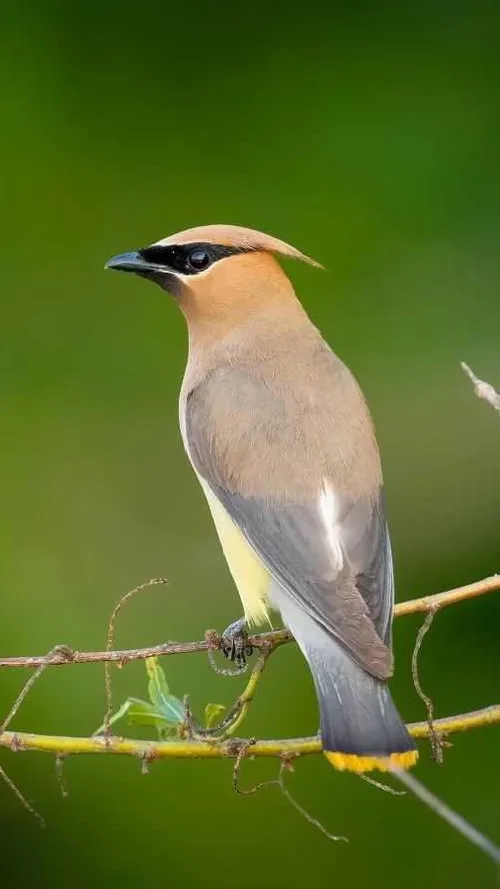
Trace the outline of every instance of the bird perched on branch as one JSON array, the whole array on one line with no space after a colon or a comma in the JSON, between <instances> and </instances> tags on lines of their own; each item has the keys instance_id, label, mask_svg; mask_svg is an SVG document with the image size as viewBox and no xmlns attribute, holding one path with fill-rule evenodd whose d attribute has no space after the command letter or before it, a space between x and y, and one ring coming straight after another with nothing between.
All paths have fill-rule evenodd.
<instances>
[{"instance_id":1,"label":"bird perched on branch","mask_svg":"<svg viewBox=\"0 0 500 889\"><path fill-rule=\"evenodd\" d=\"M189 333L189 355L180 397L180 423L185 449L206 496L228 565L240 595L247 624L261 623L276 609L295 638L310 667L319 702L322 744L326 757L336 768L362 772L374 769L408 768L416 762L417 751L391 699L387 683L392 673L391 630L393 607L393 574L391 550L385 515L381 468L372 421L361 390L349 370L331 350L305 312L275 255L318 264L285 242L256 231L229 225L210 225L187 230L136 251L113 257L106 267L135 273L155 282L174 297L186 319ZM238 621L225 636L232 657L245 657L244 626Z\"/></svg>"}]
</instances>

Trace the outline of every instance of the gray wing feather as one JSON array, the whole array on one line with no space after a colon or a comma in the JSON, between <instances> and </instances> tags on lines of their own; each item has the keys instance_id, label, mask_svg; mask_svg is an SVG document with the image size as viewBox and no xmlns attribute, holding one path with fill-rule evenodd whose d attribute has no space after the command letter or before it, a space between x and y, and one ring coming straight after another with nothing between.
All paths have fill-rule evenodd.
<instances>
[{"instance_id":1,"label":"gray wing feather","mask_svg":"<svg viewBox=\"0 0 500 889\"><path fill-rule=\"evenodd\" d=\"M347 555L355 571L356 585L368 607L369 613L379 635L390 648L391 644L391 630L394 599L394 586L392 554L388 529L386 520L384 491L381 489L375 502L361 501L354 505L346 516L342 528L344 536Z\"/></svg>"},{"instance_id":2,"label":"gray wing feather","mask_svg":"<svg viewBox=\"0 0 500 889\"><path fill-rule=\"evenodd\" d=\"M378 678L386 679L392 672L390 641L393 600L392 562L382 492L376 501L359 500L355 504L344 503L336 523L336 530L340 537L344 560L340 569L333 564L318 503L294 503L246 496L223 483L224 474L213 452L206 419L206 403L196 389L187 401L185 432L189 454L195 468L233 519L273 576L289 595L337 640L363 669ZM318 499L322 481L318 480ZM231 487L236 487L233 474Z\"/></svg>"},{"instance_id":3,"label":"gray wing feather","mask_svg":"<svg viewBox=\"0 0 500 889\"><path fill-rule=\"evenodd\" d=\"M375 562L365 568L365 573L358 573L349 559L349 552L344 565L340 570L332 570L329 553L324 541L324 530L316 507L293 504L286 504L244 497L215 486L211 489L231 516L273 576L299 604L340 642L363 668L379 678L386 678L392 673L392 663L387 643L390 606L381 602L379 583L380 570ZM362 546L373 541L365 539L357 545L358 553Z\"/></svg>"}]
</instances>

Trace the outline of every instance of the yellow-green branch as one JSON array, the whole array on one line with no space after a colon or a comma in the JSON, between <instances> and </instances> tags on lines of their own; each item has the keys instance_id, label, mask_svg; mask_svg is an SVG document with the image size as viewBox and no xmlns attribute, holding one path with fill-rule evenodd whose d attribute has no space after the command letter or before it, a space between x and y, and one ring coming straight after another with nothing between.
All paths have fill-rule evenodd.
<instances>
[{"instance_id":1,"label":"yellow-green branch","mask_svg":"<svg viewBox=\"0 0 500 889\"><path fill-rule=\"evenodd\" d=\"M61 756L80 754L115 754L128 755L147 761L170 758L205 759L238 757L243 747L248 749L248 756L292 758L321 752L321 743L319 737L313 737L277 740L261 740L254 742L244 739L232 739L221 742L190 740L180 740L159 742L145 741L116 737L65 737L6 731L0 737L0 745L15 752L28 750L50 753ZM472 712L435 720L434 729L442 735L463 732L476 728L500 723L500 704ZM429 726L426 721L408 724L409 732L417 739L429 737Z\"/></svg>"}]
</instances>

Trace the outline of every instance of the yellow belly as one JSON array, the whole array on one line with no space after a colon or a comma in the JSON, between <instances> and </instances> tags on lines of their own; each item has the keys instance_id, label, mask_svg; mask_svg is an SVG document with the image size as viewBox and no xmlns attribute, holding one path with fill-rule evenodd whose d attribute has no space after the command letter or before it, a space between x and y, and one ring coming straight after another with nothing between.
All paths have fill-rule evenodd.
<instances>
[{"instance_id":1,"label":"yellow belly","mask_svg":"<svg viewBox=\"0 0 500 889\"><path fill-rule=\"evenodd\" d=\"M246 620L249 625L266 622L271 623L268 612L269 602L268 594L271 581L271 576L235 523L204 481L200 478L200 482L206 497L228 566L239 593L243 607Z\"/></svg>"}]
</instances>

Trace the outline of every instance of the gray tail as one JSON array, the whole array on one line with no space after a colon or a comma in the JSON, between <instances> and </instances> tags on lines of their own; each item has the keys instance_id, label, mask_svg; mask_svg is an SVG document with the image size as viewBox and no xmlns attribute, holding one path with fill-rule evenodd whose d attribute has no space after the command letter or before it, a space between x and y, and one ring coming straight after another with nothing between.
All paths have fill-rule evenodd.
<instances>
[{"instance_id":1,"label":"gray tail","mask_svg":"<svg viewBox=\"0 0 500 889\"><path fill-rule=\"evenodd\" d=\"M415 751L415 745L392 700L387 684L369 675L351 659L347 653L333 640L329 640L329 652L326 658L324 649L304 652L311 668L319 701L323 749L328 752L379 759ZM410 756L407 764L412 764Z\"/></svg>"},{"instance_id":2,"label":"gray tail","mask_svg":"<svg viewBox=\"0 0 500 889\"><path fill-rule=\"evenodd\" d=\"M414 742L394 705L386 683L373 677L355 663L346 651L311 616L306 613L281 589L275 587L273 599L285 622L292 632L309 664L315 684L320 710L320 727L324 753L337 768L361 771L377 768L384 770L388 768L387 758L391 757L390 767L407 768L416 762L417 754Z\"/></svg>"}]
</instances>

